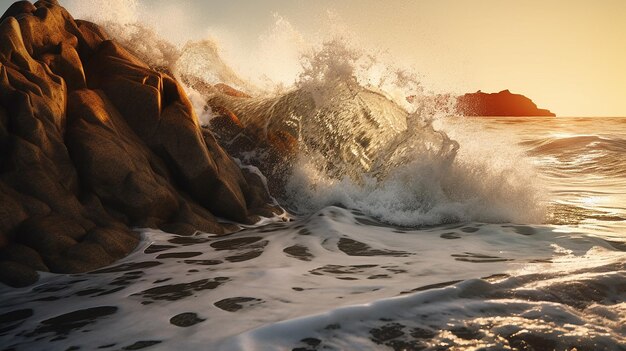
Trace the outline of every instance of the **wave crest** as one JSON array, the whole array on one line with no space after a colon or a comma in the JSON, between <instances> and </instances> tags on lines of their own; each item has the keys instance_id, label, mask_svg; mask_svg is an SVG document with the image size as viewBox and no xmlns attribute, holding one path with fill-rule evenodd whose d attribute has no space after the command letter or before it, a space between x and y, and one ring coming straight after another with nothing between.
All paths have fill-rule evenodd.
<instances>
[{"instance_id":1,"label":"wave crest","mask_svg":"<svg viewBox=\"0 0 626 351\"><path fill-rule=\"evenodd\" d=\"M479 153L468 157L459 155L459 150L468 146L451 139L444 130L447 112L454 103L453 98L435 98L426 92L415 74L382 61L377 55L353 47L345 40L335 38L318 45L311 44L300 56L301 68L292 86L286 88L280 83L274 93L268 93L242 78L221 58L217 42L210 40L198 41L176 46L168 42L141 23L115 23L105 18L109 31L139 55L151 58L147 61L173 74L186 83L197 113L205 125L217 112L212 114L211 106L219 105L234 113L244 126L254 127L262 134L278 131L289 133L298 143L297 159L280 170L287 175L279 200L289 209L298 213L310 213L326 206L337 204L359 210L382 221L402 226L416 226L463 221L509 222L513 221L540 222L543 215L539 191L528 172L501 165L514 163L482 158ZM220 82L248 92L256 97L244 99L226 96L212 87ZM262 169L263 157L248 154L238 156ZM281 28L294 29L281 19ZM266 174L270 178L280 175Z\"/></svg>"}]
</instances>

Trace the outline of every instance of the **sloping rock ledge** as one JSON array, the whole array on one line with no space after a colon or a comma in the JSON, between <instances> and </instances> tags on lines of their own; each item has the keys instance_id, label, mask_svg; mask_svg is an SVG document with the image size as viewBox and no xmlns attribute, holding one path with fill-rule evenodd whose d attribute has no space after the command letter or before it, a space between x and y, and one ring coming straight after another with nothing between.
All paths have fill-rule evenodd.
<instances>
[{"instance_id":1,"label":"sloping rock ledge","mask_svg":"<svg viewBox=\"0 0 626 351\"><path fill-rule=\"evenodd\" d=\"M0 281L13 286L26 286L38 280L37 271L68 273L84 272L109 264L131 252L138 243L138 237L131 227L149 227L186 235L199 231L223 234L239 229L236 225L220 223L215 216L242 223L254 223L260 216L271 216L278 210L269 204L271 200L258 176L239 168L208 130L200 128L190 103L179 83L166 74L155 71L108 37L106 33L93 23L76 20L54 0L43 0L34 4L24 1L14 3L0 19Z\"/></svg>"}]
</instances>

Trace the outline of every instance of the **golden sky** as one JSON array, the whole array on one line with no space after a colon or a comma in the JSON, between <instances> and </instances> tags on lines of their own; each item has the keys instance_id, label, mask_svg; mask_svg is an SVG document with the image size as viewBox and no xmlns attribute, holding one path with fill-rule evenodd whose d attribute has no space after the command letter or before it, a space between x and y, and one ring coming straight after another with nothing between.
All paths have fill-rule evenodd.
<instances>
[{"instance_id":1,"label":"golden sky","mask_svg":"<svg viewBox=\"0 0 626 351\"><path fill-rule=\"evenodd\" d=\"M436 92L464 93L476 91L495 92L505 89L528 96L541 107L550 109L560 116L626 116L626 0L583 1L579 0L473 0L338 0L247 0L231 1L179 0L137 0L137 4L145 12L156 14L154 24L161 27L162 34L197 39L208 35L232 41L224 46L239 47L238 55L251 55L244 48L259 46L259 40L272 31L277 15L288 21L293 29L306 40L326 30L329 14L367 46L385 51L399 63L410 66L420 73L425 87ZM70 8L90 0L60 0ZM128 7L132 0L108 0ZM281 55L277 52L273 59L279 60ZM7 0L0 0L5 9Z\"/></svg>"},{"instance_id":2,"label":"golden sky","mask_svg":"<svg viewBox=\"0 0 626 351\"><path fill-rule=\"evenodd\" d=\"M416 67L429 76L428 82L437 89L460 92L480 90L492 92L507 88L531 97L538 105L552 110L561 116L626 116L626 1L504 1L500 0L468 1L391 1L395 6L386 5L387 2L370 1L359 11L340 11L349 25L361 28L362 34L379 45L388 45L390 49L409 60L414 60ZM377 14L370 17L366 13Z\"/></svg>"}]
</instances>

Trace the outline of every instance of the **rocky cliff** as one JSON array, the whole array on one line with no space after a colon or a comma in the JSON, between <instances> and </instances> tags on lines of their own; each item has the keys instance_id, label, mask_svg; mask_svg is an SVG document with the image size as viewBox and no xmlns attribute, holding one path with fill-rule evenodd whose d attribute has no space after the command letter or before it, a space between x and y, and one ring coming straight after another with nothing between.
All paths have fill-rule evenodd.
<instances>
[{"instance_id":1,"label":"rocky cliff","mask_svg":"<svg viewBox=\"0 0 626 351\"><path fill-rule=\"evenodd\" d=\"M458 114L466 116L555 116L555 114L545 109L540 109L533 103L531 99L519 94L513 94L508 90L504 90L498 93L484 93L480 91L473 93L465 94L457 98L456 109Z\"/></svg>"},{"instance_id":2,"label":"rocky cliff","mask_svg":"<svg viewBox=\"0 0 626 351\"><path fill-rule=\"evenodd\" d=\"M277 210L268 204L270 199L259 177L239 168L228 154L218 145L210 132L200 128L190 102L176 80L149 67L114 41L95 24L75 19L54 0L32 3L23 1L13 4L0 19L0 281L15 286L27 285L37 280L37 271L68 273L87 271L109 264L131 252L138 242L138 235L129 228L150 227L180 234L192 234L197 230L221 234L239 229L236 225L220 223L218 217L241 223L254 223L259 215L270 216Z\"/></svg>"}]
</instances>

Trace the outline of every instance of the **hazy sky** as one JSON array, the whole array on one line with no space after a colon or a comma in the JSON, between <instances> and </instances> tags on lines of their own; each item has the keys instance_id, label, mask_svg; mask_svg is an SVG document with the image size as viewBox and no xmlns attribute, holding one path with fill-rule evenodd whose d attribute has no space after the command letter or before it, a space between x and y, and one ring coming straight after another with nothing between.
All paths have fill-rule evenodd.
<instances>
[{"instance_id":1,"label":"hazy sky","mask_svg":"<svg viewBox=\"0 0 626 351\"><path fill-rule=\"evenodd\" d=\"M459 93L480 90L494 92L506 89L527 95L541 107L548 108L559 115L608 116L626 116L626 0L587 1L573 0L556 1L462 0L395 1L387 0L302 1L298 0L197 1L145 0L138 2L144 10L158 15L155 25L166 35L196 39L209 35L232 41L241 48L258 46L259 40L270 33L276 21L276 14L285 19L303 39L311 38L327 30L329 13L335 24L354 34L367 46L383 50L399 62L414 67L423 77L423 84L432 91ZM90 0L61 0L71 7ZM0 5L5 9L10 2L1 1Z\"/></svg>"}]
</instances>

